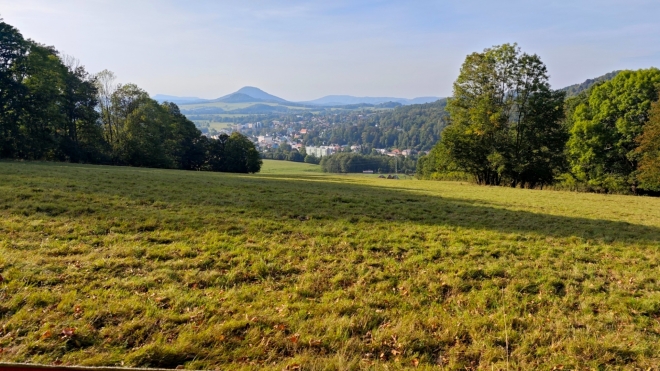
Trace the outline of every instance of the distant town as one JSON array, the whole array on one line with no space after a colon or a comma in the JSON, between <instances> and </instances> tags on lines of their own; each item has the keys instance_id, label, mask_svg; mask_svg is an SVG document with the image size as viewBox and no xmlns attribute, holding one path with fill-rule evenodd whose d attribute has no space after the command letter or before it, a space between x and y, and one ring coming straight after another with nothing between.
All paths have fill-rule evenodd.
<instances>
[{"instance_id":1,"label":"distant town","mask_svg":"<svg viewBox=\"0 0 660 371\"><path fill-rule=\"evenodd\" d=\"M258 122L232 125L228 128L219 130L212 134L207 131L202 134L212 139L217 139L221 134L225 134L229 135L234 132L239 132L247 137L254 142L257 147L262 153L281 148L283 146L288 146L293 150L320 158L342 152L348 152L363 153L364 146L359 144L354 145L331 143L327 145L314 146L312 145L305 145L303 140L304 136L308 134L308 129L304 128L297 130L291 127L288 127L280 121L275 120L271 122L271 127L277 129L284 129L287 134L283 135L255 135L254 132L265 126L262 122ZM420 152L410 149L402 149L394 148L390 149L382 148L370 148L372 154L378 154L392 157L397 156L402 156L407 157L414 154L418 154ZM305 121L299 121L297 125L304 125ZM421 151L421 154L425 154L429 151ZM319 121L320 124L328 124L322 121Z\"/></svg>"}]
</instances>

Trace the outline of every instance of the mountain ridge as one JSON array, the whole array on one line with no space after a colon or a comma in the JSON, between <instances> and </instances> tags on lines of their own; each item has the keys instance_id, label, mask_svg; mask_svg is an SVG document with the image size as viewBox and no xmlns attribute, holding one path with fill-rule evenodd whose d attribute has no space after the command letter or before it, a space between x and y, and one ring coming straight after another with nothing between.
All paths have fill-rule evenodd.
<instances>
[{"instance_id":1,"label":"mountain ridge","mask_svg":"<svg viewBox=\"0 0 660 371\"><path fill-rule=\"evenodd\" d=\"M585 80L584 82L575 84L559 89L561 91L565 91L568 98L569 97L575 96L585 91L590 89L594 85L601 82L605 82L610 80L617 76L622 70L616 70L594 78Z\"/></svg>"},{"instance_id":2,"label":"mountain ridge","mask_svg":"<svg viewBox=\"0 0 660 371\"><path fill-rule=\"evenodd\" d=\"M288 103L292 103L292 102L268 93L258 88L249 86L246 86L242 88L235 92L210 101L211 102L226 102L227 99L231 99L231 97L239 94L253 98L258 100L262 102L267 102Z\"/></svg>"},{"instance_id":3,"label":"mountain ridge","mask_svg":"<svg viewBox=\"0 0 660 371\"><path fill-rule=\"evenodd\" d=\"M409 99L408 98L386 97L378 97L343 95L327 95L317 99L305 101L290 101L268 93L256 87L246 86L234 92L215 99L204 99L196 97L183 97L160 94L157 94L152 98L160 102L168 101L181 105L212 103L276 103L286 105L305 106L336 107L352 105L367 104L376 105L390 102L405 105L432 103L445 98L428 96ZM598 83L610 80L622 71L616 70L580 83L567 86L558 90L566 92L568 97L577 95Z\"/></svg>"},{"instance_id":4,"label":"mountain ridge","mask_svg":"<svg viewBox=\"0 0 660 371\"><path fill-rule=\"evenodd\" d=\"M161 103L167 101L182 105L192 104L215 103L219 102L226 103L270 103L291 104L313 106L339 106L361 104L371 104L376 105L390 102L405 105L431 103L443 98L437 97L418 97L410 99L406 98L388 97L362 97L347 95L329 95L316 99L308 101L290 101L268 93L258 88L249 86L246 86L234 92L215 99L204 99L196 97L182 97L159 94L154 95L153 98Z\"/></svg>"},{"instance_id":5,"label":"mountain ridge","mask_svg":"<svg viewBox=\"0 0 660 371\"><path fill-rule=\"evenodd\" d=\"M442 98L438 97L419 97L410 99L393 97L360 97L348 95L329 95L314 100L298 102L298 103L314 105L327 106L359 104L378 104L391 102L400 103L403 105L417 104L432 103Z\"/></svg>"}]
</instances>

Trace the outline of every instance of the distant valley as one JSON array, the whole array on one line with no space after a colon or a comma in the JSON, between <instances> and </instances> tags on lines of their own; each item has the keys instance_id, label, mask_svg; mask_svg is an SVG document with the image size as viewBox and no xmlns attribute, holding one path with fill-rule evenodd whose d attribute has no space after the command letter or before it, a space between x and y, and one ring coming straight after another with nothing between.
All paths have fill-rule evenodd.
<instances>
[{"instance_id":1,"label":"distant valley","mask_svg":"<svg viewBox=\"0 0 660 371\"><path fill-rule=\"evenodd\" d=\"M331 109L382 108L394 108L405 105L429 103L437 101L440 97L422 97L410 99L391 97L358 97L346 95L330 95L315 100L300 102L294 102L275 96L255 87L244 87L235 92L215 99L204 99L196 97L181 97L157 94L152 98L160 102L168 101L179 105L182 112L187 115L250 114L287 113L298 111L310 111Z\"/></svg>"},{"instance_id":2,"label":"distant valley","mask_svg":"<svg viewBox=\"0 0 660 371\"><path fill-rule=\"evenodd\" d=\"M160 102L168 101L179 105L182 112L194 121L223 121L228 118L245 115L276 114L290 114L310 112L323 112L331 110L378 109L391 109L408 105L432 103L445 98L437 97L420 97L411 99L392 97L359 97L347 95L330 95L313 100L298 102L290 101L268 93L256 87L246 86L233 93L214 99L205 99L197 97L185 97L157 94L152 98ZM560 89L566 92L568 96L576 95L588 89L595 84L609 80L615 77L619 71L613 71L602 76Z\"/></svg>"}]
</instances>

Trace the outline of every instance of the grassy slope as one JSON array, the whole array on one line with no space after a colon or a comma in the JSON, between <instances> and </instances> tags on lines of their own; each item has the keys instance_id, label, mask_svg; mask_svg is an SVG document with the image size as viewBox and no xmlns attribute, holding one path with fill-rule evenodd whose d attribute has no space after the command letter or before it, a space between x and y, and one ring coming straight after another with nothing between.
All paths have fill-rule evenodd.
<instances>
[{"instance_id":1,"label":"grassy slope","mask_svg":"<svg viewBox=\"0 0 660 371\"><path fill-rule=\"evenodd\" d=\"M302 175L312 173L322 173L322 168L318 165L285 161L271 160L265 159L263 162L263 166L261 172L256 176L267 174L275 174L298 175Z\"/></svg>"},{"instance_id":2,"label":"grassy slope","mask_svg":"<svg viewBox=\"0 0 660 371\"><path fill-rule=\"evenodd\" d=\"M658 276L660 229L660 199L480 187L449 182L393 181L361 176L332 176L311 172L312 165L267 161L262 175L239 175L73 165L0 162L0 304L0 359L4 361L166 367L253 369L257 367L319 369L375 368L443 365L451 369L509 369L596 368L649 368L660 364L660 282ZM64 328L76 328L73 337L61 335Z\"/></svg>"}]
</instances>

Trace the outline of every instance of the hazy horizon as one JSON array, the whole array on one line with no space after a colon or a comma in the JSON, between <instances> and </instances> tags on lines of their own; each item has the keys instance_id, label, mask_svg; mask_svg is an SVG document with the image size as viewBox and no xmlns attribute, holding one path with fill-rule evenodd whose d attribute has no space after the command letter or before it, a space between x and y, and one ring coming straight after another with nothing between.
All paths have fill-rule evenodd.
<instances>
[{"instance_id":1,"label":"hazy horizon","mask_svg":"<svg viewBox=\"0 0 660 371\"><path fill-rule=\"evenodd\" d=\"M263 90L257 86L243 86L235 91L229 92L221 96L213 97L207 97L207 98L195 96L181 96L169 94L163 94L161 93L149 94L153 97L159 96L162 97L190 98L198 98L204 100L212 100L236 93L245 88L256 88L274 96L287 100L291 102L298 102L303 103L305 102L318 100L322 98L335 97L344 97L367 98L386 98L409 99L434 97L441 98L445 98L447 97L435 96L419 96L411 97L389 96L355 96L348 94L328 94L324 96L311 99L299 100L296 101L288 99L283 96L279 96L278 94Z\"/></svg>"},{"instance_id":2,"label":"hazy horizon","mask_svg":"<svg viewBox=\"0 0 660 371\"><path fill-rule=\"evenodd\" d=\"M0 16L30 38L78 58L92 73L105 69L114 71L121 82L134 82L153 95L188 96L211 99L231 93L244 86L253 86L290 101L307 101L330 95L345 95L411 98L429 96L445 97L451 95L452 84L466 55L494 45L517 42L525 52L539 54L548 67L553 87L560 88L616 70L646 68L660 65L660 25L655 19L660 12L660 3L648 0L561 1L539 4L522 1L466 1L457 4L445 1L421 1L414 4L391 1L338 1L334 2L274 1L255 1L248 5L238 1L211 2L151 1L137 3L128 1L38 0L0 1Z\"/></svg>"}]
</instances>

